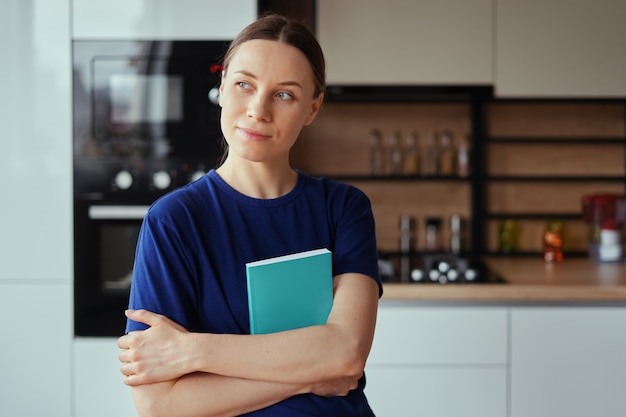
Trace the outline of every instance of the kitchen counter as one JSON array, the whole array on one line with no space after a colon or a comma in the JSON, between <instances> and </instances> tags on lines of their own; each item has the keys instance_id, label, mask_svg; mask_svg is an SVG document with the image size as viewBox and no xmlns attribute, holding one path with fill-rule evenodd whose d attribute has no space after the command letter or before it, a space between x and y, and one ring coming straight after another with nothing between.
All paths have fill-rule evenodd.
<instances>
[{"instance_id":1,"label":"kitchen counter","mask_svg":"<svg viewBox=\"0 0 626 417\"><path fill-rule=\"evenodd\" d=\"M395 300L492 302L626 302L626 264L598 264L586 258L567 259L560 263L546 263L542 259L526 258L494 258L483 259L490 270L505 279L506 283L454 284L421 284L385 283L382 300Z\"/></svg>"}]
</instances>

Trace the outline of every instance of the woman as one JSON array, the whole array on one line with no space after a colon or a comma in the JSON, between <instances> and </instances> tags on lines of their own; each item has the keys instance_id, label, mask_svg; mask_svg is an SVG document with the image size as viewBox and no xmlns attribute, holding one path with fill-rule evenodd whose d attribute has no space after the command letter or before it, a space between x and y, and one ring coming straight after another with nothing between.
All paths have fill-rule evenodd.
<instances>
[{"instance_id":1,"label":"woman","mask_svg":"<svg viewBox=\"0 0 626 417\"><path fill-rule=\"evenodd\" d=\"M365 397L363 371L374 334L378 298L382 291L378 274L374 223L369 200L357 188L305 175L290 168L289 153L302 128L314 121L323 100L325 84L324 57L316 40L305 27L280 16L267 16L251 24L238 35L226 53L220 88L221 124L228 150L223 164L197 181L162 197L152 206L143 223L137 248L126 335L119 338L121 369L126 384L131 386L136 406L141 416L227 416L247 414L258 416L373 416ZM264 335L250 335L246 291L245 262L324 247L333 251L333 306L326 324Z\"/></svg>"}]
</instances>

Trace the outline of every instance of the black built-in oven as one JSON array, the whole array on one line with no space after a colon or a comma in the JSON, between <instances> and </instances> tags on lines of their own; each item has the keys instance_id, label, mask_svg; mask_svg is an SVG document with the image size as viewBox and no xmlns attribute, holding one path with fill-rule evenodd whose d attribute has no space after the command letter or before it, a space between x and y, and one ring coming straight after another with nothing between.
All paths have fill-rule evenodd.
<instances>
[{"instance_id":1,"label":"black built-in oven","mask_svg":"<svg viewBox=\"0 0 626 417\"><path fill-rule=\"evenodd\" d=\"M82 41L73 42L74 208L74 329L77 336L117 336L123 333L125 321L123 312L127 305L136 243L142 219L147 209L154 200L175 188L193 181L215 166L222 153L221 132L219 124L220 109L217 103L222 59L229 41Z\"/></svg>"}]
</instances>

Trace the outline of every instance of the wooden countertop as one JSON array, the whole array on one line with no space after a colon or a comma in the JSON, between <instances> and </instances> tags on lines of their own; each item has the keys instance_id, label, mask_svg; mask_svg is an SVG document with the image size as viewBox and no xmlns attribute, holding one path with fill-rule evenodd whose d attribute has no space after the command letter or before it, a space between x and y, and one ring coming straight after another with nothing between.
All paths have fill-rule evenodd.
<instances>
[{"instance_id":1,"label":"wooden countertop","mask_svg":"<svg viewBox=\"0 0 626 417\"><path fill-rule=\"evenodd\" d=\"M567 259L560 263L547 263L540 259L518 258L487 258L483 260L491 270L506 280L505 284L417 284L385 283L382 300L454 301L507 302L543 302L547 301L566 302L626 302L626 264L599 264L585 258Z\"/></svg>"}]
</instances>

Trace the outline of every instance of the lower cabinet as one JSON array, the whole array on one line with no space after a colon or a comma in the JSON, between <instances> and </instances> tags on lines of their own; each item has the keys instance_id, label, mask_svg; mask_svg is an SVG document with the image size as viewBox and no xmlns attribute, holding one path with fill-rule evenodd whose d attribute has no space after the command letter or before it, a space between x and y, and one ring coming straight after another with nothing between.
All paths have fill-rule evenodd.
<instances>
[{"instance_id":1,"label":"lower cabinet","mask_svg":"<svg viewBox=\"0 0 626 417\"><path fill-rule=\"evenodd\" d=\"M626 308L622 307L584 307L520 307L511 309L511 417L552 417L557 416L580 417L596 416L611 417L626 416L626 398L623 394L626 386Z\"/></svg>"},{"instance_id":2,"label":"lower cabinet","mask_svg":"<svg viewBox=\"0 0 626 417\"><path fill-rule=\"evenodd\" d=\"M464 367L458 364L447 366L442 365L431 367L410 365L395 367L380 365L372 365L366 370L367 382L366 393L374 413L378 416L408 417L427 416L502 417L506 417L506 400L507 372L504 366L490 369L471 366Z\"/></svg>"},{"instance_id":3,"label":"lower cabinet","mask_svg":"<svg viewBox=\"0 0 626 417\"><path fill-rule=\"evenodd\" d=\"M3 319L0 324L0 416L13 417L64 417L71 416L71 342L72 333L71 320L71 304L72 288L69 280L64 282L54 282L31 280L16 280L12 282L0 282L0 314Z\"/></svg>"},{"instance_id":4,"label":"lower cabinet","mask_svg":"<svg viewBox=\"0 0 626 417\"><path fill-rule=\"evenodd\" d=\"M376 415L382 417L450 417L454 416L473 417L586 417L591 416L626 417L626 399L622 393L626 383L626 308L589 306L484 306L424 305L418 302L383 301L380 305L375 339L366 369L366 394ZM136 417L130 389L123 384L117 359L118 349L114 338L76 338L73 351L74 417ZM44 362L56 379L54 385L39 379L39 385L54 389L41 391L59 401L63 399L63 386L69 385L69 377L57 379L61 369L67 369L67 364L61 361ZM9 403L0 405L0 409L14 415L43 415L36 411L19 414L26 403L33 408L40 402L26 402L18 390L12 393L9 389ZM46 340L57 340L57 351L62 353L65 339L50 335ZM13 335L15 328L8 321L4 333ZM23 373L14 368L13 377L20 379ZM68 408L69 404L59 404L59 410ZM12 297L0 297L6 302ZM69 415L53 412L49 415ZM68 290L64 297L69 300Z\"/></svg>"},{"instance_id":5,"label":"lower cabinet","mask_svg":"<svg viewBox=\"0 0 626 417\"><path fill-rule=\"evenodd\" d=\"M75 338L74 343L74 417L136 417L137 413L132 400L131 389L123 384L118 357L119 351L116 338Z\"/></svg>"},{"instance_id":6,"label":"lower cabinet","mask_svg":"<svg viewBox=\"0 0 626 417\"><path fill-rule=\"evenodd\" d=\"M402 417L426 416L503 417L507 415L508 371L508 309L504 307L423 307L416 303L383 301L380 305L375 339L366 369L367 384L366 393L376 415Z\"/></svg>"}]
</instances>

